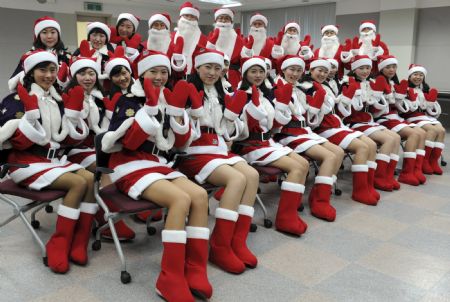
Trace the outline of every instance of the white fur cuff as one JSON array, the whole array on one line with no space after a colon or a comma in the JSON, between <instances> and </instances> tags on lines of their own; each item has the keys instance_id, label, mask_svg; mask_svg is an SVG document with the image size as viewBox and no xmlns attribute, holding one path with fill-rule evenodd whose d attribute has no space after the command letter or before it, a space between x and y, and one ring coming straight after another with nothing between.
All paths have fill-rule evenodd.
<instances>
[{"instance_id":1,"label":"white fur cuff","mask_svg":"<svg viewBox=\"0 0 450 302\"><path fill-rule=\"evenodd\" d=\"M186 240L187 234L186 236L186 231L182 230L163 230L162 233L162 242L179 243L186 244Z\"/></svg>"},{"instance_id":2,"label":"white fur cuff","mask_svg":"<svg viewBox=\"0 0 450 302\"><path fill-rule=\"evenodd\" d=\"M198 239L202 239L207 240L209 239L210 231L207 227L202 227L186 226L186 230L187 238Z\"/></svg>"},{"instance_id":3,"label":"white fur cuff","mask_svg":"<svg viewBox=\"0 0 450 302\"><path fill-rule=\"evenodd\" d=\"M215 214L216 219L221 219L228 220L236 222L238 218L238 213L234 211L222 208L217 208Z\"/></svg>"}]
</instances>

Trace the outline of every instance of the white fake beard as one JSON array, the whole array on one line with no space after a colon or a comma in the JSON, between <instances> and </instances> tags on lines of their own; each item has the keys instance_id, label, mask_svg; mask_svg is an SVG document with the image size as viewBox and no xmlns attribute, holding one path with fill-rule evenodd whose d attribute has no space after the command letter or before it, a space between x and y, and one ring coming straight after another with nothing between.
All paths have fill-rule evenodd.
<instances>
[{"instance_id":1,"label":"white fake beard","mask_svg":"<svg viewBox=\"0 0 450 302\"><path fill-rule=\"evenodd\" d=\"M251 27L250 30L249 35L253 36L254 40L253 48L252 48L254 52L254 55L258 56L265 45L267 37L267 32L266 28L260 27L261 28Z\"/></svg>"},{"instance_id":2,"label":"white fake beard","mask_svg":"<svg viewBox=\"0 0 450 302\"><path fill-rule=\"evenodd\" d=\"M281 45L284 49L285 55L297 55L299 51L300 47L299 43L300 41L300 36L296 34L289 34L285 33L283 37Z\"/></svg>"},{"instance_id":3,"label":"white fake beard","mask_svg":"<svg viewBox=\"0 0 450 302\"><path fill-rule=\"evenodd\" d=\"M178 24L178 34L183 37L184 41L184 46L183 53L191 53L195 48L198 41L197 40L201 33L201 32L198 26L198 21L191 21L181 17L178 21L177 26Z\"/></svg>"},{"instance_id":4,"label":"white fake beard","mask_svg":"<svg viewBox=\"0 0 450 302\"><path fill-rule=\"evenodd\" d=\"M219 23L216 23L216 28L219 28L220 31L219 36L217 40L215 45L217 50L221 51L227 55L231 58L235 44L235 42L237 35L233 28L231 23L221 23L219 24L231 25L229 26L224 26L226 27L218 26Z\"/></svg>"},{"instance_id":5,"label":"white fake beard","mask_svg":"<svg viewBox=\"0 0 450 302\"><path fill-rule=\"evenodd\" d=\"M221 22L217 22L214 24L215 28L218 28L222 30L223 29L232 29L233 27L233 23L225 23Z\"/></svg>"},{"instance_id":6,"label":"white fake beard","mask_svg":"<svg viewBox=\"0 0 450 302\"><path fill-rule=\"evenodd\" d=\"M372 30L368 31L370 32L364 33L360 33L360 42L362 42L359 52L360 55L368 55L373 53L373 49L372 42L375 38L376 35L374 31Z\"/></svg>"},{"instance_id":7,"label":"white fake beard","mask_svg":"<svg viewBox=\"0 0 450 302\"><path fill-rule=\"evenodd\" d=\"M338 37L336 35L331 37L325 36L323 36L321 40L321 47L319 51L319 57L331 58L335 58L334 57L340 45Z\"/></svg>"},{"instance_id":8,"label":"white fake beard","mask_svg":"<svg viewBox=\"0 0 450 302\"><path fill-rule=\"evenodd\" d=\"M167 53L170 43L171 38L169 30L165 29L158 30L153 28L154 29L149 29L148 34L147 48L150 50L159 51L165 53Z\"/></svg>"}]
</instances>

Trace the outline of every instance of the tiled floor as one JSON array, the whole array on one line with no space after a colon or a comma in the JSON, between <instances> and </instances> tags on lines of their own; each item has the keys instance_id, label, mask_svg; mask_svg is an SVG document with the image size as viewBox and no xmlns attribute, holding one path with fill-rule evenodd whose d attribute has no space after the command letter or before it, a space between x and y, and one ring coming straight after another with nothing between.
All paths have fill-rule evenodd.
<instances>
[{"instance_id":1,"label":"tiled floor","mask_svg":"<svg viewBox=\"0 0 450 302\"><path fill-rule=\"evenodd\" d=\"M262 211L257 207L255 221L259 226L257 232L250 234L248 243L259 259L259 266L238 276L225 273L209 265L209 276L214 288L214 295L211 301L257 301L328 302L332 301L383 302L407 301L436 302L450 301L450 167L446 167L444 176L429 176L426 185L416 188L404 185L401 190L393 193L382 193L382 199L377 207L370 207L350 201L351 176L346 161L346 171L340 175L340 187L344 192L342 196L332 199L338 215L336 222L328 223L310 216L308 207L301 215L309 225L307 233L300 238L289 237L262 226ZM17 220L0 229L0 301L160 301L154 290L161 254L160 232L152 237L147 236L145 226L128 221L138 233L134 242L122 245L128 262L128 270L132 275L132 283L125 285L120 283L119 276L120 266L113 244L105 242L99 252L90 251L90 261L87 267L72 266L70 272L64 275L53 274L48 268L42 265L38 248L21 222ZM262 196L273 219L275 214L278 189L276 184L263 185ZM47 214L43 211L37 215L41 223L40 235L47 240L54 228L55 214ZM11 212L4 204L0 204L0 220ZM450 161L450 151L446 150L445 157ZM157 230L161 230L162 224L156 223ZM216 202L211 200L212 208L216 207ZM211 217L210 226L214 223Z\"/></svg>"}]
</instances>

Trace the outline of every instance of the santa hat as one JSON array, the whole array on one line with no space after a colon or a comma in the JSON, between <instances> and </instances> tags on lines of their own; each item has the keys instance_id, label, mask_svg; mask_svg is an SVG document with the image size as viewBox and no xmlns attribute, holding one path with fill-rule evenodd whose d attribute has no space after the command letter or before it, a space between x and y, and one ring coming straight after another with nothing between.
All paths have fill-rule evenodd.
<instances>
[{"instance_id":1,"label":"santa hat","mask_svg":"<svg viewBox=\"0 0 450 302\"><path fill-rule=\"evenodd\" d=\"M170 75L171 70L171 66L170 61L167 55L161 52L155 51L144 50L138 60L137 64L138 76L140 76L153 67L162 66L167 68Z\"/></svg>"},{"instance_id":2,"label":"santa hat","mask_svg":"<svg viewBox=\"0 0 450 302\"><path fill-rule=\"evenodd\" d=\"M280 66L281 70L283 70L291 66L301 66L304 71L305 69L305 63L299 56L293 55L285 55L280 61L281 65Z\"/></svg>"},{"instance_id":3,"label":"santa hat","mask_svg":"<svg viewBox=\"0 0 450 302\"><path fill-rule=\"evenodd\" d=\"M86 40L82 40L79 47L80 55L77 57L72 57L72 62L70 65L70 73L73 78L77 72L81 69L86 68L91 68L96 71L97 75L101 74L100 73L100 66L96 59L92 57L93 50L90 50L89 42Z\"/></svg>"},{"instance_id":4,"label":"santa hat","mask_svg":"<svg viewBox=\"0 0 450 302\"><path fill-rule=\"evenodd\" d=\"M300 32L300 25L298 23L294 22L290 22L286 24L284 28L284 32L286 32L289 28L293 28L292 27L296 29L299 34Z\"/></svg>"},{"instance_id":5,"label":"santa hat","mask_svg":"<svg viewBox=\"0 0 450 302\"><path fill-rule=\"evenodd\" d=\"M377 23L373 20L365 20L361 22L359 29L360 34L364 28L371 28L375 33L376 31L376 27L375 23Z\"/></svg>"},{"instance_id":6,"label":"santa hat","mask_svg":"<svg viewBox=\"0 0 450 302\"><path fill-rule=\"evenodd\" d=\"M424 75L425 78L427 74L427 71L423 66L415 64L410 64L409 66L408 73L408 77L412 74L416 72L422 72Z\"/></svg>"},{"instance_id":7,"label":"santa hat","mask_svg":"<svg viewBox=\"0 0 450 302\"><path fill-rule=\"evenodd\" d=\"M200 12L198 8L199 7L192 6L194 5L190 2L185 2L180 8L180 16L187 14L193 15L197 17L198 20L200 16Z\"/></svg>"},{"instance_id":8,"label":"santa hat","mask_svg":"<svg viewBox=\"0 0 450 302\"><path fill-rule=\"evenodd\" d=\"M372 60L366 55L356 55L353 59L351 65L351 70L354 70L362 66L366 66L367 65L372 67Z\"/></svg>"},{"instance_id":9,"label":"santa hat","mask_svg":"<svg viewBox=\"0 0 450 302\"><path fill-rule=\"evenodd\" d=\"M117 66L123 66L129 70L131 74L131 67L128 59L126 58L124 48L121 46L117 46L114 52L115 53L109 52L109 59L105 66L105 72L110 78L110 74L113 69Z\"/></svg>"},{"instance_id":10,"label":"santa hat","mask_svg":"<svg viewBox=\"0 0 450 302\"><path fill-rule=\"evenodd\" d=\"M195 64L194 63L195 68L197 68L202 65L206 64L211 63L219 64L223 69L224 65L224 56L222 52L213 49L203 48L205 47L201 47L195 51L193 55L194 60Z\"/></svg>"},{"instance_id":11,"label":"santa hat","mask_svg":"<svg viewBox=\"0 0 450 302\"><path fill-rule=\"evenodd\" d=\"M56 56L52 53L44 50L37 50L29 52L28 52L22 56L23 66L23 67L25 74L26 74L33 69L36 65L41 63L44 62L51 62L55 64L58 68L58 60Z\"/></svg>"},{"instance_id":12,"label":"santa hat","mask_svg":"<svg viewBox=\"0 0 450 302\"><path fill-rule=\"evenodd\" d=\"M331 65L335 66L337 69L339 66L339 62L335 59L331 58L327 58L327 61L329 61Z\"/></svg>"},{"instance_id":13,"label":"santa hat","mask_svg":"<svg viewBox=\"0 0 450 302\"><path fill-rule=\"evenodd\" d=\"M253 15L250 19L250 25L251 25L256 21L262 21L265 25L267 28L268 22L268 21L266 17L259 13L257 13Z\"/></svg>"},{"instance_id":14,"label":"santa hat","mask_svg":"<svg viewBox=\"0 0 450 302\"><path fill-rule=\"evenodd\" d=\"M265 61L265 57L259 56L252 56L254 57L247 58L242 61L241 71L243 75L250 67L257 65L264 69L265 72L267 72L267 66Z\"/></svg>"},{"instance_id":15,"label":"santa hat","mask_svg":"<svg viewBox=\"0 0 450 302\"><path fill-rule=\"evenodd\" d=\"M316 58L318 59L314 59L310 64L310 70L317 67L323 67L329 70L331 69L331 63L325 58Z\"/></svg>"},{"instance_id":16,"label":"santa hat","mask_svg":"<svg viewBox=\"0 0 450 302\"><path fill-rule=\"evenodd\" d=\"M394 64L398 65L398 60L394 57L396 56L388 55L383 55L378 57L378 61L377 66L378 64L378 70L382 70L384 68L389 65Z\"/></svg>"},{"instance_id":17,"label":"santa hat","mask_svg":"<svg viewBox=\"0 0 450 302\"><path fill-rule=\"evenodd\" d=\"M59 35L61 35L61 29L59 24L57 20L53 18L48 16L44 16L36 20L34 24L34 33L35 39L38 37L40 32L44 29L49 27L54 28L58 31Z\"/></svg>"},{"instance_id":18,"label":"santa hat","mask_svg":"<svg viewBox=\"0 0 450 302\"><path fill-rule=\"evenodd\" d=\"M148 22L148 27L151 28L151 27L154 22L159 21L165 24L168 30L169 28L170 30L171 19L169 14L165 13L159 13L151 16Z\"/></svg>"},{"instance_id":19,"label":"santa hat","mask_svg":"<svg viewBox=\"0 0 450 302\"><path fill-rule=\"evenodd\" d=\"M214 12L215 20L221 15L226 15L230 17L233 22L234 17L234 13L231 9L227 8L221 8L219 9L215 9Z\"/></svg>"},{"instance_id":20,"label":"santa hat","mask_svg":"<svg viewBox=\"0 0 450 302\"><path fill-rule=\"evenodd\" d=\"M124 19L128 20L133 24L134 28L134 29L136 32L139 25L140 18L132 14L128 13L120 13L117 19L116 26L117 26L122 19Z\"/></svg>"},{"instance_id":21,"label":"santa hat","mask_svg":"<svg viewBox=\"0 0 450 302\"><path fill-rule=\"evenodd\" d=\"M107 41L109 41L110 40L111 32L110 28L105 24L101 22L92 22L87 25L87 34L89 38L89 36L92 30L97 28L100 29L105 32L105 33L107 37Z\"/></svg>"},{"instance_id":22,"label":"santa hat","mask_svg":"<svg viewBox=\"0 0 450 302\"><path fill-rule=\"evenodd\" d=\"M334 25L324 25L326 26L322 26L321 31L322 36L326 31L332 31L336 33L337 36L338 32L338 26Z\"/></svg>"}]
</instances>

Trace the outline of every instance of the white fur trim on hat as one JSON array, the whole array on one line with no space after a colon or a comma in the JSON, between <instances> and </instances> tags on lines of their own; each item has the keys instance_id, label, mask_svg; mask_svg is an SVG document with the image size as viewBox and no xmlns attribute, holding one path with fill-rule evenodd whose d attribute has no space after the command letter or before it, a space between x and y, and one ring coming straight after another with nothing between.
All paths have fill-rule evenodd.
<instances>
[{"instance_id":1,"label":"white fur trim on hat","mask_svg":"<svg viewBox=\"0 0 450 302\"><path fill-rule=\"evenodd\" d=\"M154 54L156 55L151 55L146 57L138 62L138 76L140 76L146 71L154 67L159 66L167 67L170 75L171 67L171 66L169 58L165 55L159 54Z\"/></svg>"},{"instance_id":2,"label":"white fur trim on hat","mask_svg":"<svg viewBox=\"0 0 450 302\"><path fill-rule=\"evenodd\" d=\"M44 62L51 62L55 64L58 68L58 61L56 56L52 53L45 51L40 51L35 53L28 56L24 61L24 70L25 74L26 74L38 64Z\"/></svg>"},{"instance_id":3,"label":"white fur trim on hat","mask_svg":"<svg viewBox=\"0 0 450 302\"><path fill-rule=\"evenodd\" d=\"M265 25L267 28L268 22L268 21L266 17L260 14L257 14L253 15L250 19L250 25L251 25L256 21L262 21Z\"/></svg>"},{"instance_id":4,"label":"white fur trim on hat","mask_svg":"<svg viewBox=\"0 0 450 302\"><path fill-rule=\"evenodd\" d=\"M376 25L373 23L369 22L365 22L361 24L359 28L359 32L363 32L361 31L365 28L370 28L374 31L376 32Z\"/></svg>"},{"instance_id":5,"label":"white fur trim on hat","mask_svg":"<svg viewBox=\"0 0 450 302\"><path fill-rule=\"evenodd\" d=\"M267 66L264 60L263 59L254 57L255 58L251 58L244 62L241 69L242 74L243 74L251 67L255 65L257 65L263 68L266 73L267 71Z\"/></svg>"},{"instance_id":6,"label":"white fur trim on hat","mask_svg":"<svg viewBox=\"0 0 450 302\"><path fill-rule=\"evenodd\" d=\"M390 58L386 59L382 61L378 64L378 70L382 70L384 68L389 65L395 64L398 65L398 60L395 58Z\"/></svg>"},{"instance_id":7,"label":"white fur trim on hat","mask_svg":"<svg viewBox=\"0 0 450 302\"><path fill-rule=\"evenodd\" d=\"M61 29L59 23L55 20L44 20L40 22L36 24L36 25L34 28L34 32L36 39L40 33L43 29L51 27L56 29L58 32L60 36L61 34Z\"/></svg>"},{"instance_id":8,"label":"white fur trim on hat","mask_svg":"<svg viewBox=\"0 0 450 302\"><path fill-rule=\"evenodd\" d=\"M202 65L207 64L214 63L220 65L223 69L224 67L224 59L223 55L220 54L215 52L205 52L205 53L197 55L195 58L195 68L197 68Z\"/></svg>"},{"instance_id":9,"label":"white fur trim on hat","mask_svg":"<svg viewBox=\"0 0 450 302\"><path fill-rule=\"evenodd\" d=\"M372 60L369 58L361 58L363 59L359 59L351 63L351 69L354 70L362 66L366 66L367 65L372 67Z\"/></svg>"},{"instance_id":10,"label":"white fur trim on hat","mask_svg":"<svg viewBox=\"0 0 450 302\"><path fill-rule=\"evenodd\" d=\"M198 20L200 16L200 11L193 7L185 7L180 10L180 16L187 14L189 14L197 17Z\"/></svg>"},{"instance_id":11,"label":"white fur trim on hat","mask_svg":"<svg viewBox=\"0 0 450 302\"><path fill-rule=\"evenodd\" d=\"M281 70L283 70L291 66L301 66L304 71L305 69L305 62L299 57L292 57L294 58L290 58L283 61L281 66Z\"/></svg>"},{"instance_id":12,"label":"white fur trim on hat","mask_svg":"<svg viewBox=\"0 0 450 302\"><path fill-rule=\"evenodd\" d=\"M96 61L89 59L85 58L81 58L77 60L70 65L70 72L72 77L81 69L87 67L91 68L97 72L97 76L98 75L100 74L99 67L98 63Z\"/></svg>"},{"instance_id":13,"label":"white fur trim on hat","mask_svg":"<svg viewBox=\"0 0 450 302\"><path fill-rule=\"evenodd\" d=\"M324 59L319 59L312 61L310 65L310 70L317 67L323 67L328 69L329 71L331 68L331 64L328 60Z\"/></svg>"},{"instance_id":14,"label":"white fur trim on hat","mask_svg":"<svg viewBox=\"0 0 450 302\"><path fill-rule=\"evenodd\" d=\"M119 66L121 65L125 67L131 72L131 68L129 62L129 61L124 58L115 58L109 61L108 61L105 67L105 73L110 77L111 70L115 68L113 67Z\"/></svg>"},{"instance_id":15,"label":"white fur trim on hat","mask_svg":"<svg viewBox=\"0 0 450 302\"><path fill-rule=\"evenodd\" d=\"M127 13L120 13L117 19L116 25L121 21L119 20L125 19L129 20L133 25L134 27L134 29L136 32L139 25L139 21L133 14Z\"/></svg>"},{"instance_id":16,"label":"white fur trim on hat","mask_svg":"<svg viewBox=\"0 0 450 302\"><path fill-rule=\"evenodd\" d=\"M293 27L293 28L297 29L297 32L300 33L300 25L298 23L294 22L289 22L291 23L286 24L284 28L284 32L286 32L289 28Z\"/></svg>"},{"instance_id":17,"label":"white fur trim on hat","mask_svg":"<svg viewBox=\"0 0 450 302\"><path fill-rule=\"evenodd\" d=\"M323 35L326 31L332 31L336 33L337 36L338 32L338 28L334 25L325 25L327 26L323 26L321 30L321 34Z\"/></svg>"},{"instance_id":18,"label":"white fur trim on hat","mask_svg":"<svg viewBox=\"0 0 450 302\"><path fill-rule=\"evenodd\" d=\"M155 14L153 15L152 15L148 22L148 27L151 28L152 24L157 21L163 22L166 25L167 29L170 29L170 23L169 19L165 16L161 14Z\"/></svg>"},{"instance_id":19,"label":"white fur trim on hat","mask_svg":"<svg viewBox=\"0 0 450 302\"><path fill-rule=\"evenodd\" d=\"M108 42L110 40L111 32L110 28L105 24L101 22L92 22L87 25L87 29L88 37L90 33L94 28L98 28L102 30L106 33Z\"/></svg>"},{"instance_id":20,"label":"white fur trim on hat","mask_svg":"<svg viewBox=\"0 0 450 302\"><path fill-rule=\"evenodd\" d=\"M416 72L422 72L426 78L427 72L427 70L422 66L415 66L411 68L408 71L408 77L412 74ZM381 71L381 68L380 69Z\"/></svg>"},{"instance_id":21,"label":"white fur trim on hat","mask_svg":"<svg viewBox=\"0 0 450 302\"><path fill-rule=\"evenodd\" d=\"M328 58L327 61L329 61L331 65L335 66L337 68L339 67L339 63L336 59L330 58Z\"/></svg>"},{"instance_id":22,"label":"white fur trim on hat","mask_svg":"<svg viewBox=\"0 0 450 302\"><path fill-rule=\"evenodd\" d=\"M217 10L214 15L215 16L215 20L221 15L225 15L229 16L233 21L234 17L234 14L232 10L227 8L221 8Z\"/></svg>"}]
</instances>

